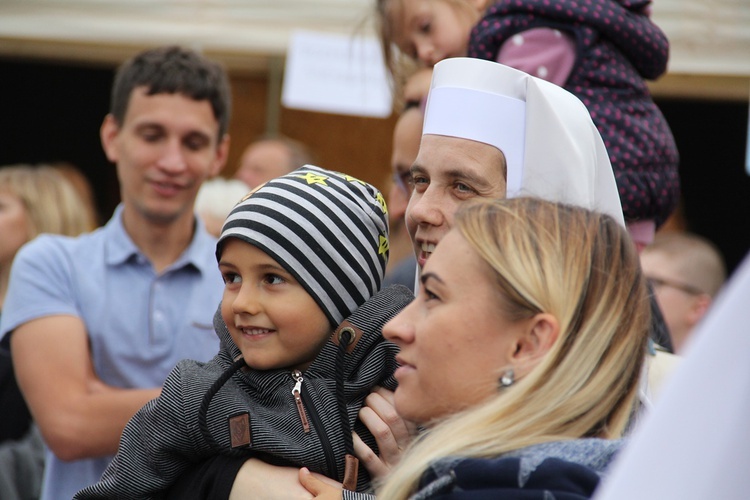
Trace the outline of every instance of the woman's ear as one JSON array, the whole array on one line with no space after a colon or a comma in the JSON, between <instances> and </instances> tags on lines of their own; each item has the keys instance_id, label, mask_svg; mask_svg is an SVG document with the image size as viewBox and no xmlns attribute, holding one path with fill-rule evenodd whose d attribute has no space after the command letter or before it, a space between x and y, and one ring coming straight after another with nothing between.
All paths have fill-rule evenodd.
<instances>
[{"instance_id":1,"label":"woman's ear","mask_svg":"<svg viewBox=\"0 0 750 500\"><path fill-rule=\"evenodd\" d=\"M546 313L540 313L528 320L527 326L516 342L516 349L512 357L514 364L522 364L537 360L546 355L558 339L560 332L560 327L557 318L550 314Z\"/></svg>"}]
</instances>

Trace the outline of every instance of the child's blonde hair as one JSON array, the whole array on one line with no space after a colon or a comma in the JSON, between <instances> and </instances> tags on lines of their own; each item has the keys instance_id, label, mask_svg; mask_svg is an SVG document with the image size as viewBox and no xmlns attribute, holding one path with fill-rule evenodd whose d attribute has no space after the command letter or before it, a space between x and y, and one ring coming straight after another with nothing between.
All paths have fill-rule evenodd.
<instances>
[{"instance_id":1,"label":"child's blonde hair","mask_svg":"<svg viewBox=\"0 0 750 500\"><path fill-rule=\"evenodd\" d=\"M392 16L398 16L405 0L376 0L375 19L375 25L380 41L383 57L393 92L395 109L400 110L404 105L403 90L405 83L415 72L423 66L419 61L400 51L393 42L394 34L392 22ZM458 9L464 10L475 14L476 10L467 0L437 0L446 2ZM487 0L483 5L493 0ZM469 35L467 32L467 40Z\"/></svg>"}]
</instances>

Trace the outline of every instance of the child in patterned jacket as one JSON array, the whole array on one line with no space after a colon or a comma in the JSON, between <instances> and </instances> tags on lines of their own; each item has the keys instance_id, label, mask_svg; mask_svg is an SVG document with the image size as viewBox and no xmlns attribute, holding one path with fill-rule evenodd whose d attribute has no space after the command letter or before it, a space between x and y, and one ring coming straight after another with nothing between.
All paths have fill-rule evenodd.
<instances>
[{"instance_id":1,"label":"child in patterned jacket","mask_svg":"<svg viewBox=\"0 0 750 500\"><path fill-rule=\"evenodd\" d=\"M370 482L364 467L357 469L352 444L352 430L373 446L375 441L356 416L365 398L375 386L394 388L395 345L382 339L381 327L414 298L408 289L398 284L380 291L388 256L387 210L382 194L374 187L353 177L307 165L258 187L237 204L226 220L215 252L225 284L224 296L213 321L221 343L220 353L208 363L182 360L166 379L161 395L142 408L125 427L117 454L98 483L79 492L75 498L162 498L182 473L195 464L221 454L260 458L272 464L304 466L342 482L345 488L363 490Z\"/></svg>"}]
</instances>

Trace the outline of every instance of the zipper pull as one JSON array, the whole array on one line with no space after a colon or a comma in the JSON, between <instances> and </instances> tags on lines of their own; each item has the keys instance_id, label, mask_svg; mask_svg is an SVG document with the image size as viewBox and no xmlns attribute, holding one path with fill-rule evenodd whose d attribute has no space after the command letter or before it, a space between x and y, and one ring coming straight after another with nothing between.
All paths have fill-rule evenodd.
<instances>
[{"instance_id":1,"label":"zipper pull","mask_svg":"<svg viewBox=\"0 0 750 500\"><path fill-rule=\"evenodd\" d=\"M304 379L300 370L294 370L291 374L292 378L296 381L292 392L305 434L310 432L310 426L304 410L303 404L301 396L302 384Z\"/></svg>"}]
</instances>

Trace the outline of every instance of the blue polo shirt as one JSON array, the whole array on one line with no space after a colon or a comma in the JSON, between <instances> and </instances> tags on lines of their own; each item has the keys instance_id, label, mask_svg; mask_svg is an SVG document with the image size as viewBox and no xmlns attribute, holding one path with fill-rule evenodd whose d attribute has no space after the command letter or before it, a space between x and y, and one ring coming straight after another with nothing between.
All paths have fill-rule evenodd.
<instances>
[{"instance_id":1,"label":"blue polo shirt","mask_svg":"<svg viewBox=\"0 0 750 500\"><path fill-rule=\"evenodd\" d=\"M82 318L88 332L94 366L99 377L109 385L126 388L150 388L160 386L177 361L188 358L207 362L219 351L219 341L212 327L212 318L223 293L223 285L215 257L216 239L209 235L198 219L193 241L176 262L159 274L126 234L122 221L122 206L118 206L112 219L103 227L91 233L74 238L55 235L41 235L23 247L15 257L0 324L0 338L30 320L53 315L70 315ZM70 499L80 488L97 482L112 457L63 462L48 451L42 499ZM49 336L60 333L50 330Z\"/></svg>"}]
</instances>

